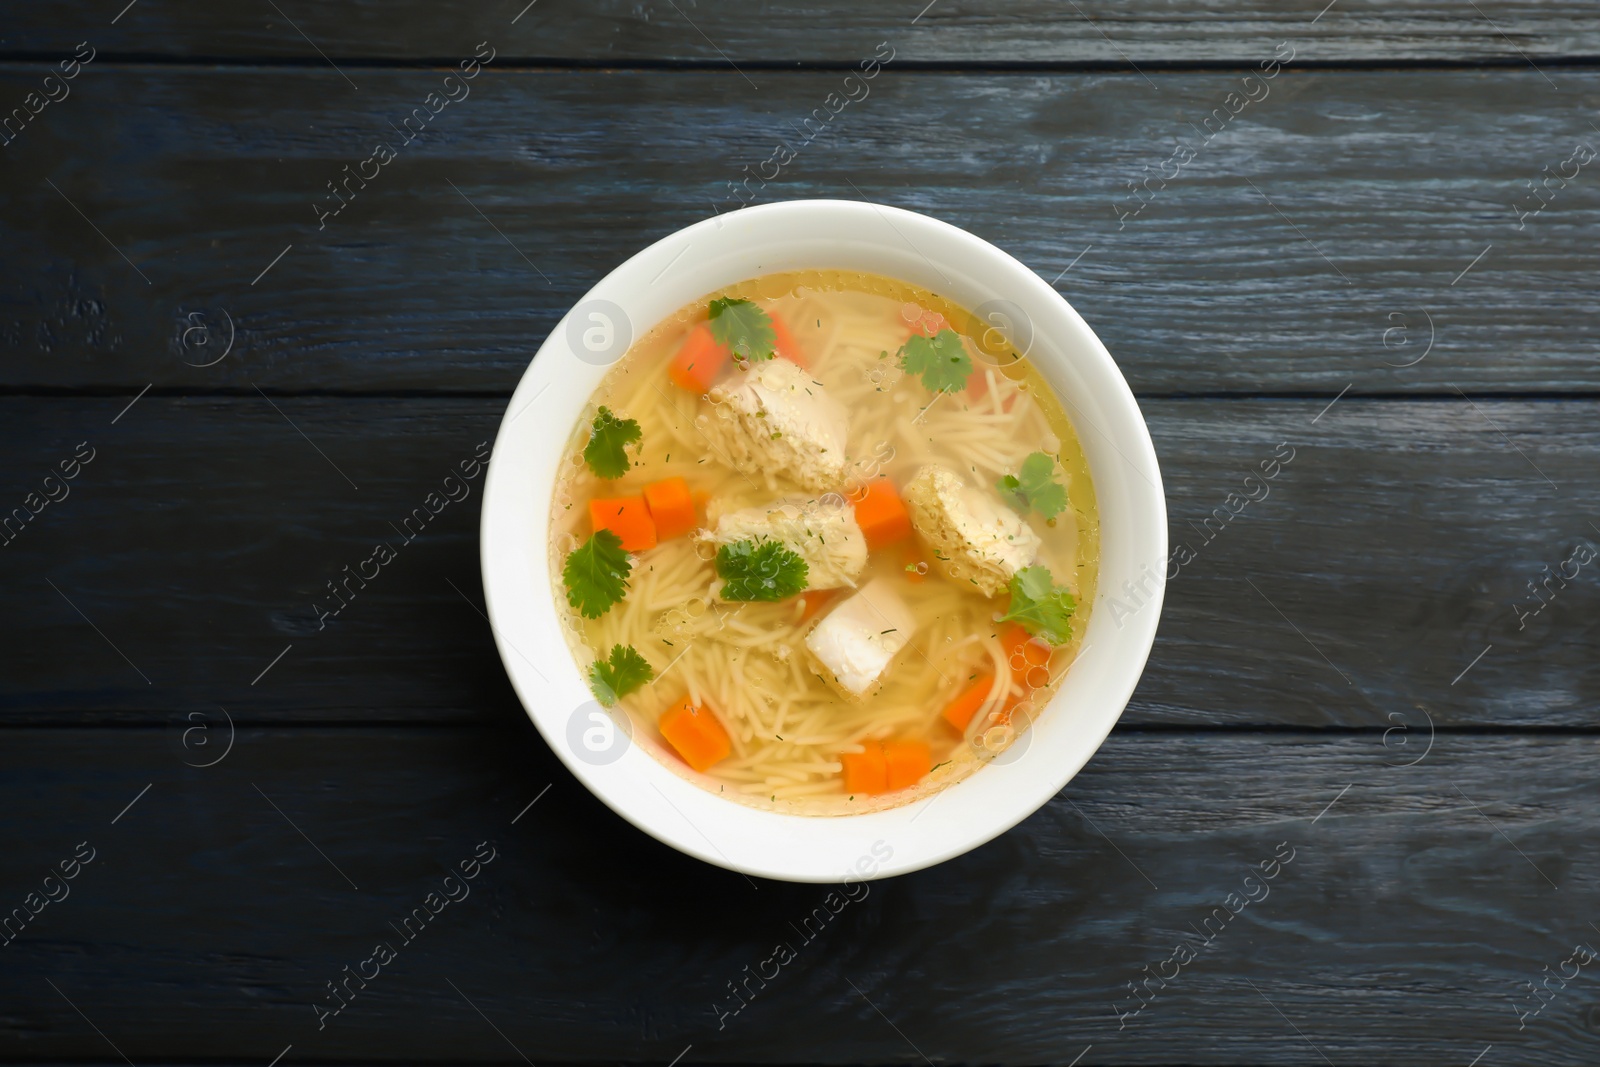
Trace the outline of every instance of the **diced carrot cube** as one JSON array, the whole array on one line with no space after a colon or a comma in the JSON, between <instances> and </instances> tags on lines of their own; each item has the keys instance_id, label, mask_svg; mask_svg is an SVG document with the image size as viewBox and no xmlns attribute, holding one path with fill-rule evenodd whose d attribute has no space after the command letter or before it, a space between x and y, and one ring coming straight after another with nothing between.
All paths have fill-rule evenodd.
<instances>
[{"instance_id":1,"label":"diced carrot cube","mask_svg":"<svg viewBox=\"0 0 1600 1067\"><path fill-rule=\"evenodd\" d=\"M804 606L802 610L801 623L809 621L832 601L840 591L836 589L811 589L805 591L803 597Z\"/></svg>"},{"instance_id":2,"label":"diced carrot cube","mask_svg":"<svg viewBox=\"0 0 1600 1067\"><path fill-rule=\"evenodd\" d=\"M1042 688L1048 683L1049 677L1048 667L1052 652L1051 648L1040 639L1032 636L1020 625L1010 622L1002 630L999 636L1017 681L1032 688Z\"/></svg>"},{"instance_id":3,"label":"diced carrot cube","mask_svg":"<svg viewBox=\"0 0 1600 1067\"><path fill-rule=\"evenodd\" d=\"M789 360L804 369L809 369L809 361L804 355L793 335L784 322L776 314L768 313L772 326L775 340L774 348L777 356Z\"/></svg>"},{"instance_id":4,"label":"diced carrot cube","mask_svg":"<svg viewBox=\"0 0 1600 1067\"><path fill-rule=\"evenodd\" d=\"M890 545L909 537L912 527L908 511L892 481L886 477L880 477L869 483L853 498L855 517L864 535L868 548L873 550Z\"/></svg>"},{"instance_id":5,"label":"diced carrot cube","mask_svg":"<svg viewBox=\"0 0 1600 1067\"><path fill-rule=\"evenodd\" d=\"M707 324L703 322L693 327L668 369L668 377L675 384L689 392L704 393L719 376L731 357L729 350L716 342Z\"/></svg>"},{"instance_id":6,"label":"diced carrot cube","mask_svg":"<svg viewBox=\"0 0 1600 1067\"><path fill-rule=\"evenodd\" d=\"M703 772L729 755L732 750L731 741L726 731L708 707L694 705L687 698L661 715L658 724L660 733L684 760L696 771Z\"/></svg>"},{"instance_id":7,"label":"diced carrot cube","mask_svg":"<svg viewBox=\"0 0 1600 1067\"><path fill-rule=\"evenodd\" d=\"M840 757L844 772L844 783L847 793L872 795L895 791L915 784L929 773L931 766L931 749L925 742L905 740L883 742L870 740L863 743L865 750L861 753L843 753Z\"/></svg>"},{"instance_id":8,"label":"diced carrot cube","mask_svg":"<svg viewBox=\"0 0 1600 1067\"><path fill-rule=\"evenodd\" d=\"M992 366L980 360L976 362L967 382L966 395L968 399L975 402L983 400L990 392L989 372ZM1008 412L1014 408L1018 394L1012 391L1006 395L1001 405L1002 410ZM992 368L1003 380L1006 376L1000 363L995 363Z\"/></svg>"},{"instance_id":9,"label":"diced carrot cube","mask_svg":"<svg viewBox=\"0 0 1600 1067\"><path fill-rule=\"evenodd\" d=\"M1017 694L1008 699L1000 710L993 715L993 724L998 727L1003 727L1012 725L1016 718L1016 709L1026 700L1025 695Z\"/></svg>"},{"instance_id":10,"label":"diced carrot cube","mask_svg":"<svg viewBox=\"0 0 1600 1067\"><path fill-rule=\"evenodd\" d=\"M685 479L680 476L650 483L643 488L643 496L651 517L655 524L656 536L662 540L672 539L687 533L696 526L696 508L693 496Z\"/></svg>"},{"instance_id":11,"label":"diced carrot cube","mask_svg":"<svg viewBox=\"0 0 1600 1067\"><path fill-rule=\"evenodd\" d=\"M861 753L841 753L840 758L843 768L844 784L847 793L873 795L887 791L887 767L882 743L874 740L864 742L865 750Z\"/></svg>"},{"instance_id":12,"label":"diced carrot cube","mask_svg":"<svg viewBox=\"0 0 1600 1067\"><path fill-rule=\"evenodd\" d=\"M656 547L657 542L657 530L643 495L625 497L592 499L589 504L591 520L594 530L608 529L621 539L623 551L640 552Z\"/></svg>"},{"instance_id":13,"label":"diced carrot cube","mask_svg":"<svg viewBox=\"0 0 1600 1067\"><path fill-rule=\"evenodd\" d=\"M902 553L903 571L906 580L914 584L920 584L924 582L930 566L923 557L923 552L917 547L916 542L906 543Z\"/></svg>"},{"instance_id":14,"label":"diced carrot cube","mask_svg":"<svg viewBox=\"0 0 1600 1067\"><path fill-rule=\"evenodd\" d=\"M931 766L931 748L926 742L907 740L884 742L883 748L886 770L886 791L896 791L914 785L929 773Z\"/></svg>"},{"instance_id":15,"label":"diced carrot cube","mask_svg":"<svg viewBox=\"0 0 1600 1067\"><path fill-rule=\"evenodd\" d=\"M978 710L989 697L994 686L995 676L986 673L981 675L966 689L957 696L947 705L942 714L944 719L959 732L964 732Z\"/></svg>"}]
</instances>

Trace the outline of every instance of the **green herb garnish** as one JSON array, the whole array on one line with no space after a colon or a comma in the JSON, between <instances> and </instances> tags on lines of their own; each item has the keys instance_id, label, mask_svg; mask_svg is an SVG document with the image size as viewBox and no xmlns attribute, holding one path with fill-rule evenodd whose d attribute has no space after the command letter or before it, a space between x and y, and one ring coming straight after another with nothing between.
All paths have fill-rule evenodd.
<instances>
[{"instance_id":1,"label":"green herb garnish","mask_svg":"<svg viewBox=\"0 0 1600 1067\"><path fill-rule=\"evenodd\" d=\"M715 561L716 572L725 581L719 596L728 601L778 601L797 594L805 589L808 581L808 565L802 557L778 541L760 541L745 539L720 546Z\"/></svg>"},{"instance_id":2,"label":"green herb garnish","mask_svg":"<svg viewBox=\"0 0 1600 1067\"><path fill-rule=\"evenodd\" d=\"M1055 585L1051 574L1045 566L1035 565L1018 570L1010 582L1011 599L1008 611L1000 620L1018 622L1030 633L1056 645L1065 644L1071 637L1071 619L1075 609L1075 597L1064 588Z\"/></svg>"},{"instance_id":3,"label":"green herb garnish","mask_svg":"<svg viewBox=\"0 0 1600 1067\"><path fill-rule=\"evenodd\" d=\"M583 451L584 460L597 476L607 479L618 479L629 470L631 465L625 446L642 440L642 432L638 422L632 419L619 419L606 407L602 406L593 420L589 440Z\"/></svg>"},{"instance_id":4,"label":"green herb garnish","mask_svg":"<svg viewBox=\"0 0 1600 1067\"><path fill-rule=\"evenodd\" d=\"M621 538L611 530L601 529L567 557L562 572L569 603L586 618L598 618L625 596L631 564L621 546Z\"/></svg>"},{"instance_id":5,"label":"green herb garnish","mask_svg":"<svg viewBox=\"0 0 1600 1067\"><path fill-rule=\"evenodd\" d=\"M1055 465L1051 456L1044 452L1034 452L1025 458L1017 475L1005 475L995 485L1005 500L1024 513L1032 508L1048 519L1062 512L1067 503L1067 490L1054 479Z\"/></svg>"},{"instance_id":6,"label":"green herb garnish","mask_svg":"<svg viewBox=\"0 0 1600 1067\"><path fill-rule=\"evenodd\" d=\"M776 339L771 319L765 311L750 300L718 298L709 303L709 327L715 340L740 360L764 361L774 358Z\"/></svg>"},{"instance_id":7,"label":"green herb garnish","mask_svg":"<svg viewBox=\"0 0 1600 1067\"><path fill-rule=\"evenodd\" d=\"M914 333L899 350L899 365L905 372L920 375L924 386L931 392L958 391L964 388L973 369L973 363L960 336L953 330L945 328L931 338Z\"/></svg>"},{"instance_id":8,"label":"green herb garnish","mask_svg":"<svg viewBox=\"0 0 1600 1067\"><path fill-rule=\"evenodd\" d=\"M645 658L630 645L615 644L611 650L608 660L596 660L589 669L590 685L600 703L608 707L614 705L618 699L638 689L649 682L654 676L653 670Z\"/></svg>"}]
</instances>

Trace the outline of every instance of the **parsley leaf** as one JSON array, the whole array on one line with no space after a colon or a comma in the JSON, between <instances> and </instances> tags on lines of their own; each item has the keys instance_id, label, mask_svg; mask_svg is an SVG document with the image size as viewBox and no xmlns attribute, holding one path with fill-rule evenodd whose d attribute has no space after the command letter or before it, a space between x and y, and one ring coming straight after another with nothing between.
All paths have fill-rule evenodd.
<instances>
[{"instance_id":1,"label":"parsley leaf","mask_svg":"<svg viewBox=\"0 0 1600 1067\"><path fill-rule=\"evenodd\" d=\"M714 339L732 352L735 357L742 360L764 361L774 358L776 338L770 317L756 303L743 299L713 299L709 306L709 326Z\"/></svg>"},{"instance_id":2,"label":"parsley leaf","mask_svg":"<svg viewBox=\"0 0 1600 1067\"><path fill-rule=\"evenodd\" d=\"M621 538L611 530L601 529L569 554L563 566L563 576L569 603L587 618L598 618L625 596L631 564L621 545Z\"/></svg>"},{"instance_id":3,"label":"parsley leaf","mask_svg":"<svg viewBox=\"0 0 1600 1067\"><path fill-rule=\"evenodd\" d=\"M654 676L653 669L640 653L630 645L615 644L611 650L608 660L596 660L589 669L590 685L600 703L608 707L614 705L618 699L629 694L651 681Z\"/></svg>"},{"instance_id":4,"label":"parsley leaf","mask_svg":"<svg viewBox=\"0 0 1600 1067\"><path fill-rule=\"evenodd\" d=\"M725 580L719 596L728 601L778 601L797 594L805 589L808 581L808 565L802 557L778 541L760 541L745 539L720 546L715 559L716 572Z\"/></svg>"},{"instance_id":5,"label":"parsley leaf","mask_svg":"<svg viewBox=\"0 0 1600 1067\"><path fill-rule=\"evenodd\" d=\"M618 479L629 470L631 465L625 449L626 445L640 441L643 435L637 420L619 419L606 407L602 406L594 418L588 442L583 451L584 459L592 471L601 478Z\"/></svg>"},{"instance_id":6,"label":"parsley leaf","mask_svg":"<svg viewBox=\"0 0 1600 1067\"><path fill-rule=\"evenodd\" d=\"M1045 566L1036 565L1019 569L1010 581L1011 602L1007 612L999 621L1016 621L1032 634L1043 638L1052 644L1065 644L1071 637L1071 620L1076 604L1075 597L1065 589L1054 585L1051 574Z\"/></svg>"},{"instance_id":7,"label":"parsley leaf","mask_svg":"<svg viewBox=\"0 0 1600 1067\"><path fill-rule=\"evenodd\" d=\"M973 369L973 364L959 335L946 327L931 338L916 334L912 335L898 352L900 367L907 372L920 375L924 386L931 392L958 391L964 388Z\"/></svg>"},{"instance_id":8,"label":"parsley leaf","mask_svg":"<svg viewBox=\"0 0 1600 1067\"><path fill-rule=\"evenodd\" d=\"M1005 475L995 485L1005 500L1025 514L1032 507L1047 519L1056 517L1067 505L1067 492L1064 486L1054 480L1055 465L1051 457L1045 452L1034 452L1024 460L1017 475Z\"/></svg>"}]
</instances>

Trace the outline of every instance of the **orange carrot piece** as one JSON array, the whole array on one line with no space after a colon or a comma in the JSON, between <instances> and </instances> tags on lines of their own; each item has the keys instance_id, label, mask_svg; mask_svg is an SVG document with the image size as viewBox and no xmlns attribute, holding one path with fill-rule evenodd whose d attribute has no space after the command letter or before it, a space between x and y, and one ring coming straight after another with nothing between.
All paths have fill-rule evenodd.
<instances>
[{"instance_id":1,"label":"orange carrot piece","mask_svg":"<svg viewBox=\"0 0 1600 1067\"><path fill-rule=\"evenodd\" d=\"M696 508L693 496L685 479L680 476L650 483L643 488L643 496L656 530L656 536L662 540L672 539L687 533L696 526Z\"/></svg>"},{"instance_id":2,"label":"orange carrot piece","mask_svg":"<svg viewBox=\"0 0 1600 1067\"><path fill-rule=\"evenodd\" d=\"M843 769L844 783L847 793L873 795L887 791L887 766L882 742L869 740L864 742L865 751L861 753L841 753L840 758Z\"/></svg>"},{"instance_id":3,"label":"orange carrot piece","mask_svg":"<svg viewBox=\"0 0 1600 1067\"><path fill-rule=\"evenodd\" d=\"M729 350L716 342L707 324L703 322L692 328L682 346L669 367L668 376L673 383L689 392L704 393L721 373L731 357Z\"/></svg>"},{"instance_id":4,"label":"orange carrot piece","mask_svg":"<svg viewBox=\"0 0 1600 1067\"><path fill-rule=\"evenodd\" d=\"M621 539L623 551L640 552L656 547L657 542L657 530L643 495L613 498L594 498L589 503L591 521L595 532L605 528L616 534Z\"/></svg>"},{"instance_id":5,"label":"orange carrot piece","mask_svg":"<svg viewBox=\"0 0 1600 1067\"><path fill-rule=\"evenodd\" d=\"M931 748L926 742L907 740L884 742L883 749L886 768L886 791L896 791L914 785L929 773L931 766Z\"/></svg>"},{"instance_id":6,"label":"orange carrot piece","mask_svg":"<svg viewBox=\"0 0 1600 1067\"><path fill-rule=\"evenodd\" d=\"M881 476L869 483L854 502L855 519L863 532L869 551L897 543L910 535L912 528L907 509L891 480Z\"/></svg>"},{"instance_id":7,"label":"orange carrot piece","mask_svg":"<svg viewBox=\"0 0 1600 1067\"><path fill-rule=\"evenodd\" d=\"M1041 688L1048 683L1048 666L1051 656L1051 648L1041 640L1032 636L1020 625L1011 622L1003 628L999 636L1017 681L1033 688Z\"/></svg>"},{"instance_id":8,"label":"orange carrot piece","mask_svg":"<svg viewBox=\"0 0 1600 1067\"><path fill-rule=\"evenodd\" d=\"M906 544L902 553L903 571L906 580L914 584L920 584L925 581L929 566L924 558L922 552L915 542Z\"/></svg>"},{"instance_id":9,"label":"orange carrot piece","mask_svg":"<svg viewBox=\"0 0 1600 1067\"><path fill-rule=\"evenodd\" d=\"M804 369L809 369L809 360L805 357L791 332L783 321L777 315L768 312L772 325L775 341L774 347L777 356L789 360Z\"/></svg>"},{"instance_id":10,"label":"orange carrot piece","mask_svg":"<svg viewBox=\"0 0 1600 1067\"><path fill-rule=\"evenodd\" d=\"M814 589L805 591L803 598L804 604L800 621L803 623L810 620L831 602L840 591L836 589Z\"/></svg>"},{"instance_id":11,"label":"orange carrot piece","mask_svg":"<svg viewBox=\"0 0 1600 1067\"><path fill-rule=\"evenodd\" d=\"M1016 709L1023 703L1024 697L1020 695L1015 695L1006 701L1004 705L993 717L994 726L1004 727L1012 724L1016 717Z\"/></svg>"},{"instance_id":12,"label":"orange carrot piece","mask_svg":"<svg viewBox=\"0 0 1600 1067\"><path fill-rule=\"evenodd\" d=\"M990 695L996 679L992 674L986 673L979 676L971 685L952 700L945 708L942 714L943 718L959 732L964 733L972 718Z\"/></svg>"},{"instance_id":13,"label":"orange carrot piece","mask_svg":"<svg viewBox=\"0 0 1600 1067\"><path fill-rule=\"evenodd\" d=\"M692 705L686 698L661 715L658 725L659 731L681 757L696 771L703 772L730 754L732 747L728 734L708 707Z\"/></svg>"},{"instance_id":14,"label":"orange carrot piece","mask_svg":"<svg viewBox=\"0 0 1600 1067\"><path fill-rule=\"evenodd\" d=\"M966 396L974 402L983 400L990 392L988 375L989 365L980 360L976 362L966 387ZM1007 395L1001 405L1002 411L1010 412L1015 405L1018 394L1012 393ZM1005 378L1004 372L996 363L995 370Z\"/></svg>"},{"instance_id":15,"label":"orange carrot piece","mask_svg":"<svg viewBox=\"0 0 1600 1067\"><path fill-rule=\"evenodd\" d=\"M844 772L844 783L847 793L873 795L899 790L915 784L928 774L931 768L931 749L927 743L919 741L900 740L886 742L864 741L865 751L861 753L843 753L840 757Z\"/></svg>"}]
</instances>

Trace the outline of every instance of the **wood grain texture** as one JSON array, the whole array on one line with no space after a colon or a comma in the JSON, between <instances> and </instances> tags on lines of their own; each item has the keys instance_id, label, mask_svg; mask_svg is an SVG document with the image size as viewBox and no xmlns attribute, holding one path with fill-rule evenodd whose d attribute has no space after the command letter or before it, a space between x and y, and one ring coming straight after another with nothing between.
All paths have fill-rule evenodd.
<instances>
[{"instance_id":1,"label":"wood grain texture","mask_svg":"<svg viewBox=\"0 0 1600 1067\"><path fill-rule=\"evenodd\" d=\"M172 712L224 708L248 722L486 721L517 713L482 615L476 544L480 479L407 544L399 527L497 427L504 399L236 398L143 397L111 426L128 397L0 400L0 451L6 508L15 507L84 439L98 450L62 502L48 505L0 554L8 668L0 682L5 722L172 721ZM1366 401L1348 397L1329 408L1325 400L1147 401L1144 406L1162 463L1174 551L1183 544L1152 660L1125 721L1169 725L1393 726L1591 726L1600 686L1594 659L1600 603L1594 562L1568 581L1529 591L1582 547L1600 544L1600 432L1594 401ZM396 545L400 556L324 626L313 604L335 605L325 586L370 556L379 540ZM1125 593L1112 617L1138 609Z\"/></svg>"},{"instance_id":2,"label":"wood grain texture","mask_svg":"<svg viewBox=\"0 0 1600 1067\"><path fill-rule=\"evenodd\" d=\"M0 267L0 339L11 348L0 381L8 389L274 388L343 391L509 391L538 343L587 288L637 249L734 203L728 183L751 172L843 83L841 72L761 73L759 93L725 73L485 72L409 146L392 129L443 82L440 70L358 70L359 93L330 69L142 68L85 67L72 96L44 110L9 147L0 226L11 252ZM1600 313L1592 300L1600 187L1591 163L1521 224L1513 205L1536 203L1526 184L1570 160L1578 142L1600 144L1584 102L1600 88L1600 72L1532 71L1295 72L1291 67L1208 144L1197 131L1244 84L1238 72L1140 75L910 74L889 67L758 198L867 197L944 217L994 242L1055 283L1104 339L1140 393L1368 392L1600 390ZM316 204L338 204L325 186L368 157L378 137L401 144L399 156L319 231ZM0 99L21 99L45 68L11 63L0 77ZM1199 152L1164 188L1178 137ZM1149 175L1149 203L1135 218L1128 184Z\"/></svg>"},{"instance_id":3,"label":"wood grain texture","mask_svg":"<svg viewBox=\"0 0 1600 1067\"><path fill-rule=\"evenodd\" d=\"M1590 8L1577 0L1498 0L1473 7L1440 0L1338 0L1281 4L1263 0L1084 2L1075 8L1040 0L935 0L753 4L719 0L662 4L628 0L511 0L461 9L414 0L264 5L188 2L138 5L110 24L120 6L73 0L38 8L24 7L9 18L0 45L11 52L48 53L70 49L87 35L104 51L173 58L277 57L307 60L454 58L488 38L505 55L526 61L743 63L851 63L886 38L911 62L1002 65L1023 63L1140 64L1250 61L1286 36L1301 38L1318 61L1515 61L1600 55L1600 33Z\"/></svg>"},{"instance_id":4,"label":"wood grain texture","mask_svg":"<svg viewBox=\"0 0 1600 1067\"><path fill-rule=\"evenodd\" d=\"M16 905L83 840L98 855L5 951L0 1043L13 1059L121 1063L84 1016L135 1063L160 1062L181 1045L189 1061L266 1062L292 1044L287 1062L618 1062L693 1063L1021 1063L1082 1064L1311 1064L1467 1064L1490 1043L1497 1062L1588 1065L1600 1024L1587 971L1519 1031L1515 999L1595 935L1586 920L1597 886L1600 789L1587 769L1600 754L1595 737L1445 738L1417 766L1400 769L1377 738L1116 734L1058 798L999 840L936 869L880 883L802 933L827 888L754 882L683 857L625 825L569 777L526 723L501 729L242 730L228 759L203 771L184 767L173 735L141 730L10 730L0 756L0 800L31 819L6 826L5 906ZM1120 1032L1113 1004L1133 1010L1127 983L1157 969L1208 915L1245 891L1256 897ZM497 858L408 945L391 929L485 839ZM320 1032L313 1005L382 939L399 957ZM783 940L797 956L720 1027L714 1003L734 1007L727 985L760 968ZM1244 878L1276 852L1292 859L1265 883Z\"/></svg>"},{"instance_id":5,"label":"wood grain texture","mask_svg":"<svg viewBox=\"0 0 1600 1067\"><path fill-rule=\"evenodd\" d=\"M1593 1064L1600 1023L1589 967L1534 1017L1531 990L1597 928L1599 563L1535 593L1531 584L1600 539L1596 170L1550 185L1538 214L1529 184L1599 138L1600 22L1581 0L1201 0L733 4L726 0L206 4L70 0L8 12L0 31L0 118L83 40L100 52L62 99L0 144L0 519L87 443L95 459L1 551L0 919L37 901L46 873L87 841L97 858L15 938L0 932L0 1058L14 1062L1075 1064ZM481 616L476 540L481 477L408 544L398 528L492 432L534 348L589 285L643 245L734 203L730 187L797 131L881 40L895 59L756 199L869 197L947 218L1011 251L1066 295L1107 342L1139 394L1160 454L1179 565L1151 663L1117 732L1062 794L999 840L938 868L879 884L832 918L825 888L750 881L684 857L623 824L569 775L522 714ZM407 116L483 40L497 60L323 230L312 207ZM486 839L497 858L412 944L394 927ZM400 955L323 1030L313 1006L381 940ZM399 555L324 628L314 605L382 539ZM1228 915L1252 866L1295 850L1262 899L1201 947L1195 927ZM1229 119L1228 94L1284 41L1296 54L1267 97ZM1186 938L1200 954L1140 1012L1129 983L1158 971ZM798 951L780 973L731 994L781 941ZM1198 154L1164 180L1179 137Z\"/></svg>"}]
</instances>

